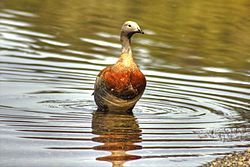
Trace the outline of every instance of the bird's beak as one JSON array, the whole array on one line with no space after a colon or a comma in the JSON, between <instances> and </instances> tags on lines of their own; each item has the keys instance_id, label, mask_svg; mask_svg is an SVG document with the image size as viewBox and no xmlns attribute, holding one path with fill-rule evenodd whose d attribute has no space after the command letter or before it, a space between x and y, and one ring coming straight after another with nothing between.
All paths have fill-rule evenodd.
<instances>
[{"instance_id":1,"label":"bird's beak","mask_svg":"<svg viewBox=\"0 0 250 167\"><path fill-rule=\"evenodd\" d=\"M139 30L136 32L143 34L145 33L139 28L136 28Z\"/></svg>"}]
</instances>

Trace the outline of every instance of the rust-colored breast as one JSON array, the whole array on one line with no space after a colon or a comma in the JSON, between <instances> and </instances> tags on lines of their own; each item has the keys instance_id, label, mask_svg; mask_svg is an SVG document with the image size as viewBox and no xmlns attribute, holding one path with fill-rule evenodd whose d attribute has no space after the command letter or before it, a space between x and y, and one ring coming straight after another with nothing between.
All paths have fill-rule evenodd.
<instances>
[{"instance_id":1,"label":"rust-colored breast","mask_svg":"<svg viewBox=\"0 0 250 167\"><path fill-rule=\"evenodd\" d=\"M135 88L139 90L140 93L140 91L144 91L144 90L146 86L146 81L145 77L142 72L138 69L137 71L132 72L131 77L131 83L133 86Z\"/></svg>"},{"instance_id":2,"label":"rust-colored breast","mask_svg":"<svg viewBox=\"0 0 250 167\"><path fill-rule=\"evenodd\" d=\"M130 99L135 97L143 93L144 90L146 85L146 81L145 77L141 71L137 68L136 69L132 69L120 67L115 67L111 66L104 69L99 75L104 82L105 86L109 92L118 97L125 99Z\"/></svg>"}]
</instances>

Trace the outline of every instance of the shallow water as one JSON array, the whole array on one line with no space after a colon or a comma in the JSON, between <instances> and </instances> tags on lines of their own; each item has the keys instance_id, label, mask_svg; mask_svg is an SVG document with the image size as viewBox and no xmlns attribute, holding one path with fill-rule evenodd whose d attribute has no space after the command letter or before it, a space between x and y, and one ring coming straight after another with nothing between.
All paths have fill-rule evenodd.
<instances>
[{"instance_id":1,"label":"shallow water","mask_svg":"<svg viewBox=\"0 0 250 167\"><path fill-rule=\"evenodd\" d=\"M216 158L234 151L243 150L249 147L250 141L250 117L249 112L250 86L250 22L249 1L191 1L163 1L159 0L151 1L87 1L73 0L69 1L49 0L40 1L30 0L2 0L0 4L0 92L0 165L5 167L12 166L82 166L86 167L101 166L175 166L198 166ZM133 52L136 61L146 76L148 82L146 90L142 98L133 110L133 115L125 114L107 114L95 112L96 108L92 94L95 77L101 69L115 62L120 53L119 34L121 24L126 20L136 20L147 35L134 35L133 42Z\"/></svg>"}]
</instances>

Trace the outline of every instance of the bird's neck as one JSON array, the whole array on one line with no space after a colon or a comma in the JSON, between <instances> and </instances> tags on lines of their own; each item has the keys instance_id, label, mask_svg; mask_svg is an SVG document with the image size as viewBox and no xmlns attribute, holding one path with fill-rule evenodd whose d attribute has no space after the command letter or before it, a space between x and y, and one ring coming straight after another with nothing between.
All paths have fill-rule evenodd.
<instances>
[{"instance_id":1,"label":"bird's neck","mask_svg":"<svg viewBox=\"0 0 250 167\"><path fill-rule=\"evenodd\" d=\"M120 66L121 65L127 68L133 68L131 69L137 68L137 66L134 61L132 54L131 45L131 41L130 38L132 37L125 34L121 33L121 37L120 38L122 46L122 52L120 57L117 63L119 63L116 65Z\"/></svg>"},{"instance_id":2,"label":"bird's neck","mask_svg":"<svg viewBox=\"0 0 250 167\"><path fill-rule=\"evenodd\" d=\"M121 34L120 41L121 39L122 49L122 54L125 54L123 53L130 55L132 55L131 45L131 41L129 37L123 34Z\"/></svg>"}]
</instances>

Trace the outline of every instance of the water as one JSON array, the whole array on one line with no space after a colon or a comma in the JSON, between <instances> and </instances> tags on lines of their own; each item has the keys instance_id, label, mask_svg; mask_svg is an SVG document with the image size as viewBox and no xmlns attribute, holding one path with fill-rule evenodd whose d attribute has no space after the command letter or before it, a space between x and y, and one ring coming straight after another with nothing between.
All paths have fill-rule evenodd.
<instances>
[{"instance_id":1,"label":"water","mask_svg":"<svg viewBox=\"0 0 250 167\"><path fill-rule=\"evenodd\" d=\"M86 167L101 166L165 166L199 166L209 161L234 151L239 151L248 148L250 143L250 117L249 113L250 83L250 15L249 10L250 4L247 0L228 2L208 1L142 1L87 1L73 0L69 1L49 0L40 1L28 0L1 0L0 5L0 65L1 81L0 90L0 165L5 167L24 166L82 166ZM96 76L100 70L116 61L120 53L119 34L121 25L125 20L136 20L147 35L135 35L133 41L133 51L136 61L146 76L148 83L145 93L133 111L133 115L125 114L107 114L95 112L96 108L91 95Z\"/></svg>"}]
</instances>

